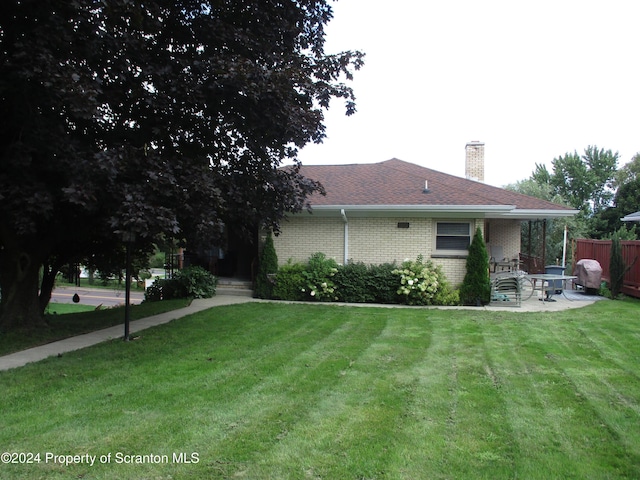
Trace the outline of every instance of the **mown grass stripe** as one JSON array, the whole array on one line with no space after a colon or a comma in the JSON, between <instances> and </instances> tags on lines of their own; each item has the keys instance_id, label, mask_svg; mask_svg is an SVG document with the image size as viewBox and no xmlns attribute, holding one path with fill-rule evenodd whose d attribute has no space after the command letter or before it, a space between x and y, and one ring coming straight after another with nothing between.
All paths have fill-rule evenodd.
<instances>
[{"instance_id":1,"label":"mown grass stripe","mask_svg":"<svg viewBox=\"0 0 640 480\"><path fill-rule=\"evenodd\" d=\"M0 420L0 441L8 450L47 449L65 453L117 451L167 453L175 451L199 451L201 462L195 465L66 467L40 465L29 470L0 466L2 478L118 478L412 478L640 478L640 444L637 409L640 398L640 380L626 369L634 361L629 340L617 337L640 331L633 304L615 308L627 323L602 317L603 309L583 308L579 320L566 314L492 314L442 310L350 308L346 307L264 304L218 308L146 332L129 345L115 341L0 375L0 386L7 397Z\"/></svg>"}]
</instances>

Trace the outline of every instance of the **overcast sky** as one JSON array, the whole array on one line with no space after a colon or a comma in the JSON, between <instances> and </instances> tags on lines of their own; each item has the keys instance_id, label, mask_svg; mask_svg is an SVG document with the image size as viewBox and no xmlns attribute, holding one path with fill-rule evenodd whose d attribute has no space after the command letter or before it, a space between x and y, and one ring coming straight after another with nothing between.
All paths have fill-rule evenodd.
<instances>
[{"instance_id":1,"label":"overcast sky","mask_svg":"<svg viewBox=\"0 0 640 480\"><path fill-rule=\"evenodd\" d=\"M501 186L528 178L538 162L550 166L553 158L577 150L580 155L589 144L619 152L621 167L640 151L640 1L634 0L436 0L340 0L333 3L334 17L327 29L327 53L356 49L366 52L365 65L350 83L356 92L358 113L346 118L342 102L335 100L326 115L327 137L323 144L306 146L298 156L304 164L373 163L396 158L464 177L465 143L476 140L485 143L485 183Z\"/></svg>"}]
</instances>

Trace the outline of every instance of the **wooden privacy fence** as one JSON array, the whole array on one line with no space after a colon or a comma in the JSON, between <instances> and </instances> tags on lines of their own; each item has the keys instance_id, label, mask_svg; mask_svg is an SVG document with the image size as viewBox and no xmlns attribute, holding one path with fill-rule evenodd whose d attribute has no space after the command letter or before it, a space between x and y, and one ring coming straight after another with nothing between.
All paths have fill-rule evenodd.
<instances>
[{"instance_id":1,"label":"wooden privacy fence","mask_svg":"<svg viewBox=\"0 0 640 480\"><path fill-rule=\"evenodd\" d=\"M610 281L609 266L610 260L611 240L601 240L577 239L574 250L575 254L574 266L579 260L586 259L593 259L598 261L602 268L602 274L603 280ZM622 255L626 266L633 265L626 273L624 277L623 289L622 290L625 294L636 297L640 297L640 241L620 241L621 245Z\"/></svg>"}]
</instances>

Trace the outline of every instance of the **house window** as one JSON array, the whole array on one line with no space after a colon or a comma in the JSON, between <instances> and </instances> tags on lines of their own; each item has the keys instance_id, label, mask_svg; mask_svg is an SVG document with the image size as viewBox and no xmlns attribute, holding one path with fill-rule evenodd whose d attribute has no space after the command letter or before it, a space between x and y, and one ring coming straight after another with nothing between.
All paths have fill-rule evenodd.
<instances>
[{"instance_id":1,"label":"house window","mask_svg":"<svg viewBox=\"0 0 640 480\"><path fill-rule=\"evenodd\" d=\"M467 252L471 241L471 224L468 222L437 222L436 231L436 251L441 252Z\"/></svg>"}]
</instances>

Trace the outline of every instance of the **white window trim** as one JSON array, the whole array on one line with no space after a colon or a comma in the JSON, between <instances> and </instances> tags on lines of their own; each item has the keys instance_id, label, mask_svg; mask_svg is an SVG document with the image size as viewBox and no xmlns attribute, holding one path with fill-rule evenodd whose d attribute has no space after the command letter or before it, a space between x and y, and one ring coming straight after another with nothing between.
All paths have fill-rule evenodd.
<instances>
[{"instance_id":1,"label":"white window trim","mask_svg":"<svg viewBox=\"0 0 640 480\"><path fill-rule=\"evenodd\" d=\"M468 256L468 249L460 250L451 250L437 249L438 227L438 223L452 223L467 224L469 229L469 245L473 239L473 234L474 220L466 219L438 219L434 220L433 227L432 250L434 255L441 256L459 256L461 255Z\"/></svg>"}]
</instances>

